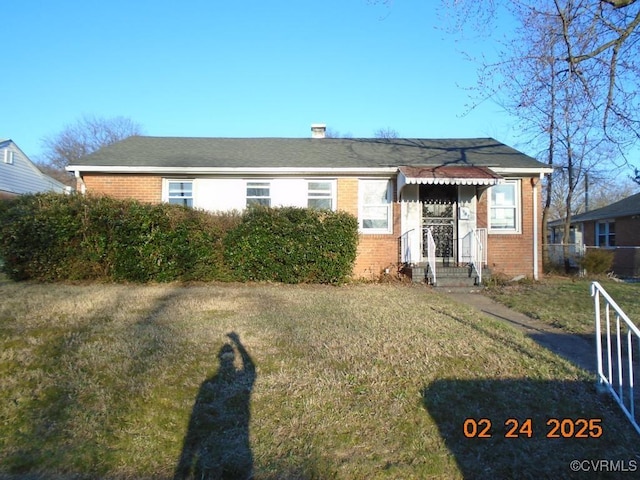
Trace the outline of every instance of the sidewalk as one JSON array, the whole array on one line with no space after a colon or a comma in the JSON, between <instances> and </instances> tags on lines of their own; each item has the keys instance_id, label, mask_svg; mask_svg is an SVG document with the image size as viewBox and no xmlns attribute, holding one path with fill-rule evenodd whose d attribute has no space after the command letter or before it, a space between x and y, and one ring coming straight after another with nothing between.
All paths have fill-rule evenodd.
<instances>
[{"instance_id":1,"label":"sidewalk","mask_svg":"<svg viewBox=\"0 0 640 480\"><path fill-rule=\"evenodd\" d=\"M459 303L472 307L482 313L497 319L522 331L540 345L570 361L577 366L594 373L596 372L596 358L595 339L591 336L574 334L570 334L520 313L512 310L480 293L474 292L449 290L443 289L450 297Z\"/></svg>"}]
</instances>

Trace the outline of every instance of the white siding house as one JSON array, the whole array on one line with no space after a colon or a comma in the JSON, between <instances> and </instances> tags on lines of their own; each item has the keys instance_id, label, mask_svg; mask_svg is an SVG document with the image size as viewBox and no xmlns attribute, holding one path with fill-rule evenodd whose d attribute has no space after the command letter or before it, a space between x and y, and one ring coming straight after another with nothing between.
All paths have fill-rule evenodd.
<instances>
[{"instance_id":1,"label":"white siding house","mask_svg":"<svg viewBox=\"0 0 640 480\"><path fill-rule=\"evenodd\" d=\"M265 177L250 180L239 178L163 178L162 198L164 202L175 203L211 211L226 211L235 210L242 211L249 205L255 203L272 207L312 207L336 210L336 179L311 177L307 178L279 178Z\"/></svg>"},{"instance_id":2,"label":"white siding house","mask_svg":"<svg viewBox=\"0 0 640 480\"><path fill-rule=\"evenodd\" d=\"M23 194L51 191L61 193L71 189L58 181L42 173L36 166L20 149L11 139L6 140L0 140L0 198L7 198Z\"/></svg>"}]
</instances>

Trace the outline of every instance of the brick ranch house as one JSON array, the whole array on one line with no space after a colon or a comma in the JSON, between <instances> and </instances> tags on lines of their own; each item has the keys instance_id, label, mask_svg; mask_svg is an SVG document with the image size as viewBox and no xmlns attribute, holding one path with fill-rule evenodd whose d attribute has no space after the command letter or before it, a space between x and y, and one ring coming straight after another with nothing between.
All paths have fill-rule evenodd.
<instances>
[{"instance_id":1,"label":"brick ranch house","mask_svg":"<svg viewBox=\"0 0 640 480\"><path fill-rule=\"evenodd\" d=\"M640 277L640 192L603 207L572 216L571 220L570 243L576 246L572 251L584 252L586 248L600 248L609 250L614 253L613 271L616 275L623 277L636 278ZM550 244L561 247L564 224L564 220L559 219L548 223Z\"/></svg>"},{"instance_id":2,"label":"brick ranch house","mask_svg":"<svg viewBox=\"0 0 640 480\"><path fill-rule=\"evenodd\" d=\"M433 240L432 250L437 265L467 265L471 262L481 263L504 275L538 277L542 267L540 251L541 238L540 179L551 171L544 164L491 138L461 139L344 139L324 138L324 126L314 125L312 138L179 138L134 136L100 150L66 167L76 175L79 191L153 203L169 202L212 211L241 210L252 204L325 208L349 212L359 219L360 238L354 276L371 278L402 265L424 265L428 257L429 231Z\"/></svg>"}]
</instances>

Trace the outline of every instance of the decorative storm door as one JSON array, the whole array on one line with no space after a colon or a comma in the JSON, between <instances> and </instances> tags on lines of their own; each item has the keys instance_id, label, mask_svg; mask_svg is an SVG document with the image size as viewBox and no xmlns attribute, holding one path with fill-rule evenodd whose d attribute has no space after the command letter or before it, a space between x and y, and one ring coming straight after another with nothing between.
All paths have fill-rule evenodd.
<instances>
[{"instance_id":1,"label":"decorative storm door","mask_svg":"<svg viewBox=\"0 0 640 480\"><path fill-rule=\"evenodd\" d=\"M435 254L436 258L441 259L444 264L448 265L452 258L456 258L455 245L455 221L456 201L457 191L455 186L431 186L421 185L420 198L422 205L423 239L423 257L427 257L427 240L426 242L427 229L431 229L435 244Z\"/></svg>"}]
</instances>

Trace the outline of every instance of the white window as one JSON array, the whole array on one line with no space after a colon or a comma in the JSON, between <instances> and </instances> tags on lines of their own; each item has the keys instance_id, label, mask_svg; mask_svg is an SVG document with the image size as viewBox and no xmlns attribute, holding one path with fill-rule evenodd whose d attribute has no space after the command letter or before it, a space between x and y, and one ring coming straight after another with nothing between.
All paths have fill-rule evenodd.
<instances>
[{"instance_id":1,"label":"white window","mask_svg":"<svg viewBox=\"0 0 640 480\"><path fill-rule=\"evenodd\" d=\"M247 182L246 191L246 206L254 205L271 206L270 189L270 182Z\"/></svg>"},{"instance_id":2,"label":"white window","mask_svg":"<svg viewBox=\"0 0 640 480\"><path fill-rule=\"evenodd\" d=\"M366 233L390 233L392 230L392 200L391 182L388 180L360 180L359 185L359 203L360 207L359 222L360 229Z\"/></svg>"},{"instance_id":3,"label":"white window","mask_svg":"<svg viewBox=\"0 0 640 480\"><path fill-rule=\"evenodd\" d=\"M520 183L516 180L506 180L505 183L491 187L489 194L489 229L494 233L520 233L520 219L521 215L520 210Z\"/></svg>"},{"instance_id":4,"label":"white window","mask_svg":"<svg viewBox=\"0 0 640 480\"><path fill-rule=\"evenodd\" d=\"M615 221L601 221L596 223L596 245L602 247L615 247Z\"/></svg>"},{"instance_id":5,"label":"white window","mask_svg":"<svg viewBox=\"0 0 640 480\"><path fill-rule=\"evenodd\" d=\"M307 195L308 199L307 204L308 208L325 209L332 210L334 205L334 181L326 181L312 180L308 182L308 193Z\"/></svg>"},{"instance_id":6,"label":"white window","mask_svg":"<svg viewBox=\"0 0 640 480\"><path fill-rule=\"evenodd\" d=\"M189 180L167 180L166 183L167 192L166 199L168 203L173 204L182 205L188 207L193 207L193 181Z\"/></svg>"},{"instance_id":7,"label":"white window","mask_svg":"<svg viewBox=\"0 0 640 480\"><path fill-rule=\"evenodd\" d=\"M14 162L14 152L8 149L5 149L4 152L4 163L7 164L13 164Z\"/></svg>"}]
</instances>

